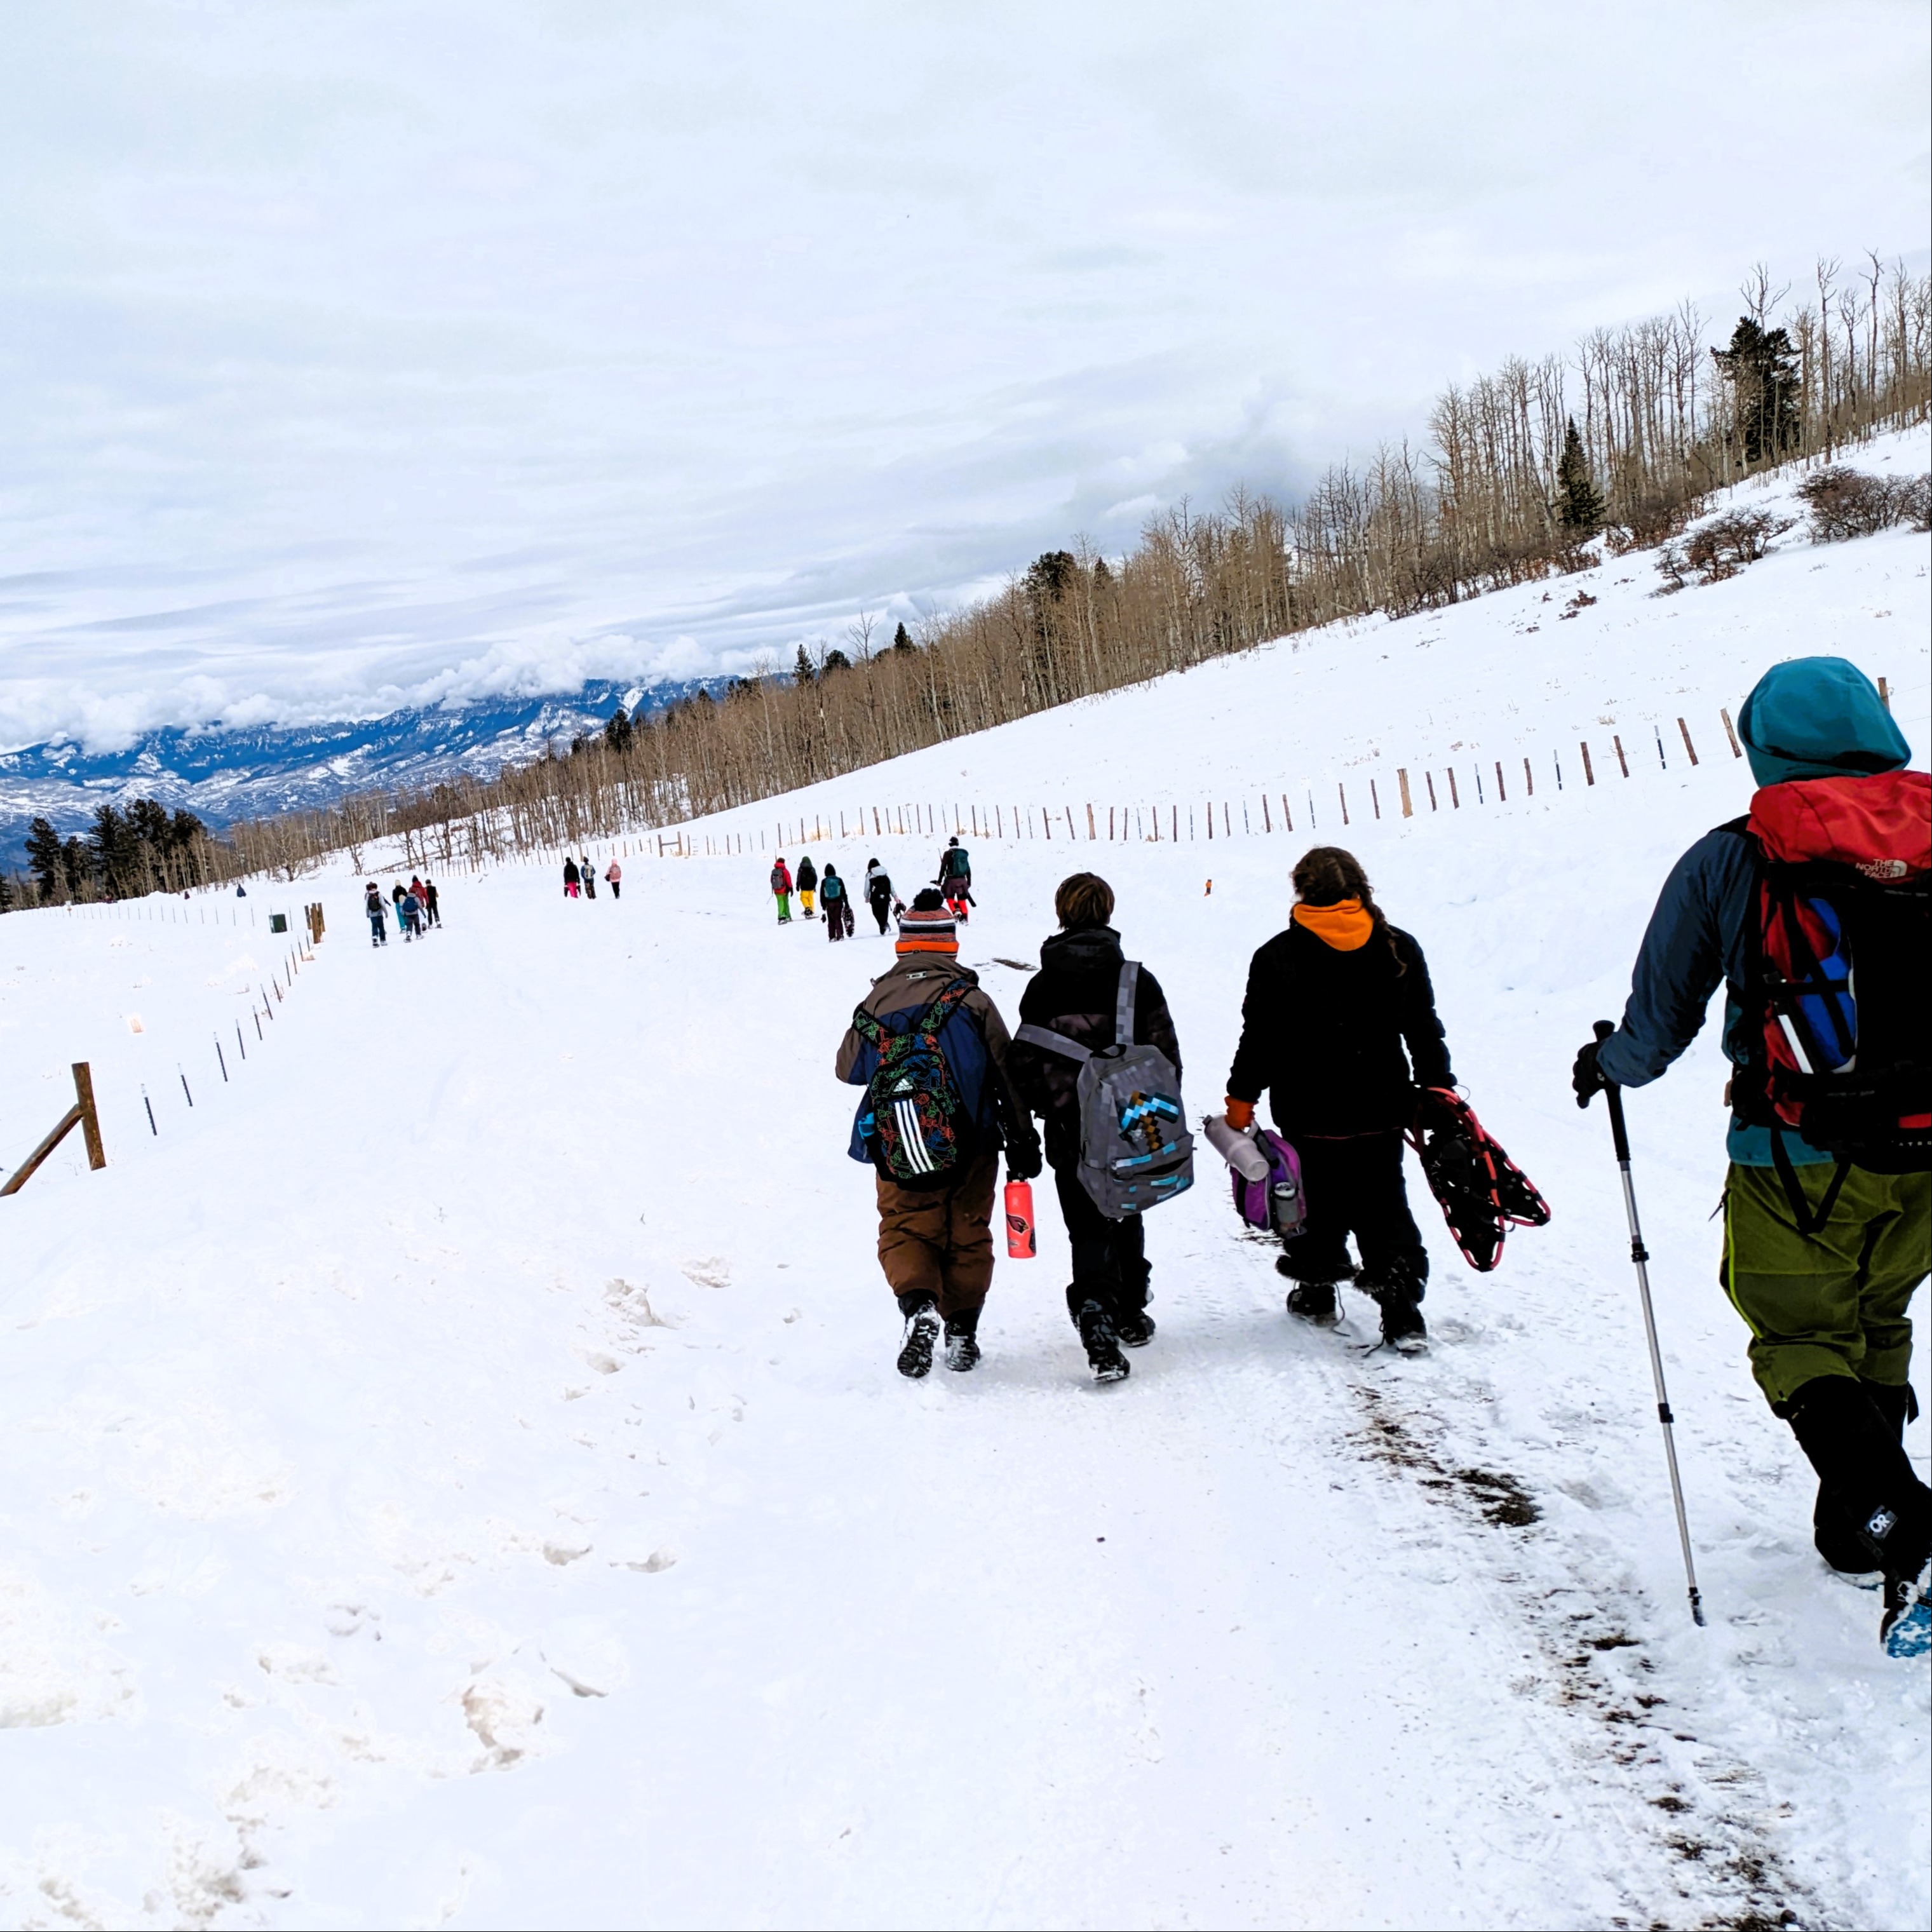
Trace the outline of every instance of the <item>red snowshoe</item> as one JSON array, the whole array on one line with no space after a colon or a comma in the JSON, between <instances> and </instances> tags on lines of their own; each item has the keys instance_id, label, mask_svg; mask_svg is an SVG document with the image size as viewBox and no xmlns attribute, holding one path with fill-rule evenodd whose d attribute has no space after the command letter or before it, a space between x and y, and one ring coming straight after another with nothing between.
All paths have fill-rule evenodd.
<instances>
[{"instance_id":1,"label":"red snowshoe","mask_svg":"<svg viewBox=\"0 0 1932 1932\"><path fill-rule=\"evenodd\" d=\"M1422 1090L1407 1138L1420 1159L1426 1180L1460 1249L1473 1270L1487 1273L1498 1265L1508 1227L1546 1226L1551 1212L1535 1188L1458 1095L1446 1089L1428 1088Z\"/></svg>"}]
</instances>

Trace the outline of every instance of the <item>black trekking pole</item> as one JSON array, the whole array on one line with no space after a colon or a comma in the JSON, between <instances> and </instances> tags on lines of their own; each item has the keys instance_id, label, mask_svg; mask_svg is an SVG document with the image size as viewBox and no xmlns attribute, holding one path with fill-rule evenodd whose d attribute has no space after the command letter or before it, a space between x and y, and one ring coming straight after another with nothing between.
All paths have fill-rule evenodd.
<instances>
[{"instance_id":1,"label":"black trekking pole","mask_svg":"<svg viewBox=\"0 0 1932 1932\"><path fill-rule=\"evenodd\" d=\"M1642 1238L1632 1180L1630 1153L1619 1086L1606 1080L1604 1085L1630 1238L1632 1260L1636 1270L1661 1427L1694 1622L1701 1628L1705 1623L1674 1440L1672 1412L1669 1401L1647 1270L1648 1252ZM1594 1034L1600 1043L1616 1033L1614 1023L1601 1020L1595 1024Z\"/></svg>"}]
</instances>

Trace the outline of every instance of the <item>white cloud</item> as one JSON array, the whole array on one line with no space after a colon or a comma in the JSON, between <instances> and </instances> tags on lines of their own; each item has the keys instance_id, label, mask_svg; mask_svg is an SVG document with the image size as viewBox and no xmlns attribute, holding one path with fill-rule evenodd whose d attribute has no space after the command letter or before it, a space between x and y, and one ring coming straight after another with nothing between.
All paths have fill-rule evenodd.
<instances>
[{"instance_id":1,"label":"white cloud","mask_svg":"<svg viewBox=\"0 0 1932 1932\"><path fill-rule=\"evenodd\" d=\"M193 716L322 716L394 693L530 690L598 662L622 676L684 674L838 633L855 608L926 609L1090 526L1118 544L1143 508L1248 482L1287 489L1336 454L1408 431L1443 380L1694 292L1717 302L1752 258L1798 274L1815 251L1922 245L1926 192L1924 10L1879 0L1639 0L1612 10L1374 0L1361 5L743 8L373 0L238 10L142 1L108 11L18 11L0 75L0 736L113 734ZM1792 100L1826 118L1828 165L1793 144Z\"/></svg>"}]
</instances>

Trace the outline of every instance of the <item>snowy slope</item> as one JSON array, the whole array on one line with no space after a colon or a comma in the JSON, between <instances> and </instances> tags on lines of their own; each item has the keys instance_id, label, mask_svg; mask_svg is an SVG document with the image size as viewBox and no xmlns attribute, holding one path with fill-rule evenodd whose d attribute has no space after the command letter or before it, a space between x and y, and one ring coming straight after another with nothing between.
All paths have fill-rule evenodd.
<instances>
[{"instance_id":1,"label":"snowy slope","mask_svg":"<svg viewBox=\"0 0 1932 1932\"><path fill-rule=\"evenodd\" d=\"M24 1150L64 1106L67 1062L94 1063L112 1164L92 1175L71 1144L5 1203L0 1498L0 1914L14 1923L1556 1925L1924 1925L1928 1918L1927 1676L1878 1655L1876 1604L1820 1572L1800 1459L1748 1382L1739 1327L1714 1283L1723 1074L1713 1040L1630 1105L1709 1628L1688 1619L1604 1121L1570 1102L1568 1061L1594 1018L1616 1011L1642 919L1676 853L1748 796L1717 717L1773 656L1837 648L1887 678L1924 758L1928 543L1904 533L1822 550L1796 542L1732 583L1660 601L1612 564L1578 619L1538 626L1540 590L1251 655L692 830L697 850L872 802L1028 806L1027 837L978 840L968 958L1010 1008L1066 872L1096 866L1120 890L1121 929L1170 991L1197 1112L1219 1097L1248 953L1282 922L1304 793L1329 837L1327 784L1532 758L1537 792L1475 802L1350 825L1384 904L1426 946L1461 1076L1556 1211L1477 1278L1432 1220L1431 1355L1376 1354L1365 1303L1338 1336L1289 1327L1267 1247L1242 1240L1213 1178L1149 1223L1161 1333L1120 1388L1093 1389L1060 1305L1065 1246L1048 1211L1037 1263L1000 1264L979 1372L905 1384L831 1052L885 942L772 926L762 852L722 860L628 858L624 899L566 905L547 865L445 880L446 929L422 946L370 952L350 878L0 924L0 1148ZM330 933L278 1002L266 914L321 898ZM1614 770L1607 739L1684 715L1702 757ZM1297 805L1295 831L1204 839L1204 815L1270 791ZM1087 841L1083 806L1166 806L1162 842ZM938 843L910 836L812 846L856 872L874 848L909 885ZM1597 784L1566 762L1589 738Z\"/></svg>"}]
</instances>

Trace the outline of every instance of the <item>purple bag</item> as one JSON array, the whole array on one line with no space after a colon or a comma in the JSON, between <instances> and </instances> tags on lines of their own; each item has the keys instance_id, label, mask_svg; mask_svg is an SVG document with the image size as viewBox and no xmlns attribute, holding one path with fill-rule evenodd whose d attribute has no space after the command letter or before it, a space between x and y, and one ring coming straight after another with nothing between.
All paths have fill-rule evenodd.
<instances>
[{"instance_id":1,"label":"purple bag","mask_svg":"<svg viewBox=\"0 0 1932 1932\"><path fill-rule=\"evenodd\" d=\"M1306 1202L1299 1159L1293 1147L1270 1130L1262 1129L1254 1137L1270 1162L1266 1180L1251 1183L1237 1170L1231 1168L1234 1204L1242 1218L1251 1226L1288 1240L1302 1232L1306 1217Z\"/></svg>"}]
</instances>

